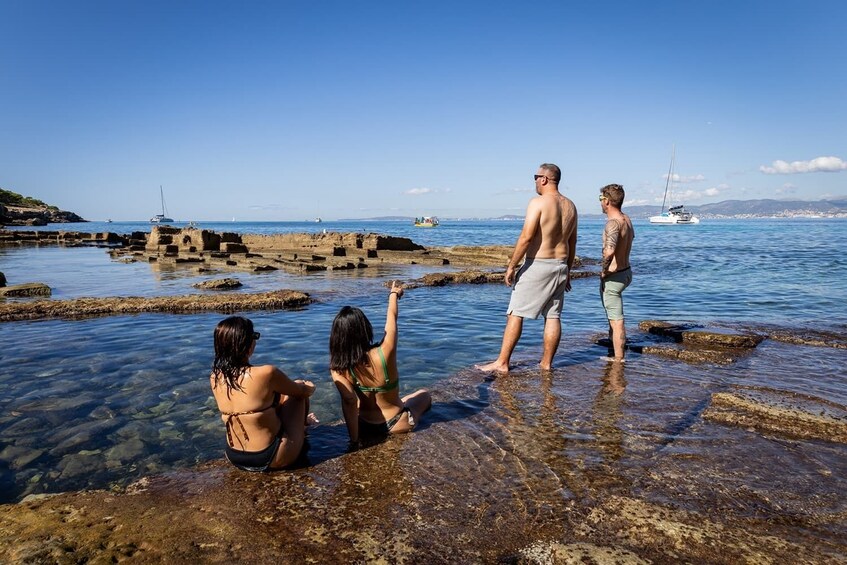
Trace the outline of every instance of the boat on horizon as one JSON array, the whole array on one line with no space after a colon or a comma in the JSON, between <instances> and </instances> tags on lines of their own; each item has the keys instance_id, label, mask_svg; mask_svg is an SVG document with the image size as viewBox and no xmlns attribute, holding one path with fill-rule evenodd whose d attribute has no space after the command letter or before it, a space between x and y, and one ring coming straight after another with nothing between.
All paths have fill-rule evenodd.
<instances>
[{"instance_id":1,"label":"boat on horizon","mask_svg":"<svg viewBox=\"0 0 847 565\"><path fill-rule=\"evenodd\" d=\"M426 227L424 228L437 227L439 224L439 220L435 217L424 216L420 218L415 217L414 226L417 227Z\"/></svg>"},{"instance_id":2,"label":"boat on horizon","mask_svg":"<svg viewBox=\"0 0 847 565\"><path fill-rule=\"evenodd\" d=\"M160 195L162 210L162 214L157 214L150 218L150 223L171 223L175 221L167 216L162 186L160 184Z\"/></svg>"},{"instance_id":3,"label":"boat on horizon","mask_svg":"<svg viewBox=\"0 0 847 565\"><path fill-rule=\"evenodd\" d=\"M675 144L672 151L672 157L666 182L666 186L663 198L662 209L659 215L649 217L650 224L674 225L699 224L699 218L692 213L686 210L683 205L671 206L665 211L665 206L668 200L668 192L672 192L675 161Z\"/></svg>"}]
</instances>

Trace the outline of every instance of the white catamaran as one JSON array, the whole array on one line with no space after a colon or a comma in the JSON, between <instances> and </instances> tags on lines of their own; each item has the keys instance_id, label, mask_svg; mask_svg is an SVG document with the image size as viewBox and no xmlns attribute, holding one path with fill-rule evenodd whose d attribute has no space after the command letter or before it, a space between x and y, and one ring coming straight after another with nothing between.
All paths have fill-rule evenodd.
<instances>
[{"instance_id":1,"label":"white catamaran","mask_svg":"<svg viewBox=\"0 0 847 565\"><path fill-rule=\"evenodd\" d=\"M649 217L650 224L665 224L670 225L683 224L699 224L699 219L694 214L686 210L683 205L672 206L665 210L665 206L667 202L669 190L672 194L672 190L675 161L675 145L672 152L672 157L667 178L665 191L660 215Z\"/></svg>"},{"instance_id":2,"label":"white catamaran","mask_svg":"<svg viewBox=\"0 0 847 565\"><path fill-rule=\"evenodd\" d=\"M162 214L157 214L150 218L150 223L171 223L175 221L171 218L167 217L165 203L164 199L162 186L160 184L160 194L162 210Z\"/></svg>"}]
</instances>

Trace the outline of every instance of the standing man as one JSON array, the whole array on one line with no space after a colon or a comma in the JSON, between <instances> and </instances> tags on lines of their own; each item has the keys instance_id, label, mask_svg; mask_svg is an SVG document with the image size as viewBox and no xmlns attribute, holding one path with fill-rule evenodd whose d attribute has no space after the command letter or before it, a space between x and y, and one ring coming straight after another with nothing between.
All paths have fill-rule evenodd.
<instances>
[{"instance_id":1,"label":"standing man","mask_svg":"<svg viewBox=\"0 0 847 565\"><path fill-rule=\"evenodd\" d=\"M632 272L629 260L630 253L635 233L631 219L621 211L625 195L624 188L617 184L611 184L601 188L599 198L602 211L608 217L603 234L602 264L600 290L609 325L609 336L615 361L624 362L626 337L624 319L622 293L632 281Z\"/></svg>"},{"instance_id":2,"label":"standing man","mask_svg":"<svg viewBox=\"0 0 847 565\"><path fill-rule=\"evenodd\" d=\"M577 236L577 211L572 201L559 193L558 187L562 173L557 165L546 163L541 165L534 176L536 196L529 202L523 227L505 272L505 282L512 290L500 354L496 361L483 365L477 365L478 370L508 373L511 355L521 335L524 318L537 319L542 314L545 318L543 355L540 363L541 369L550 370L560 340L561 328L560 318L565 292L570 290L570 270L574 261ZM516 276L515 271L518 264L525 257L523 264Z\"/></svg>"}]
</instances>

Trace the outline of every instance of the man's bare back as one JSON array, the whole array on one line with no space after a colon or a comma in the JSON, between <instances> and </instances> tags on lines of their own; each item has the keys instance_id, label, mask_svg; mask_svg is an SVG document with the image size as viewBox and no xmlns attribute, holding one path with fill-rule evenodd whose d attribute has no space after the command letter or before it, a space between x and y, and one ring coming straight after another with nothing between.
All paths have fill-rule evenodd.
<instances>
[{"instance_id":1,"label":"man's bare back","mask_svg":"<svg viewBox=\"0 0 847 565\"><path fill-rule=\"evenodd\" d=\"M571 236L576 236L577 214L575 206L571 200L557 192L544 194L535 198L530 202L529 209L537 208L537 218L538 226L526 252L526 259L568 259L571 251Z\"/></svg>"}]
</instances>

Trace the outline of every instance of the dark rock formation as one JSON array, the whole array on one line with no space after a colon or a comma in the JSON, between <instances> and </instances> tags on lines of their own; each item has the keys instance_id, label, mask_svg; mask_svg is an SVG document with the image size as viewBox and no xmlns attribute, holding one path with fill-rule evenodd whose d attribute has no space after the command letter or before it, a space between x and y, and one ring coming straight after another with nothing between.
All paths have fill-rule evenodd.
<instances>
[{"instance_id":1,"label":"dark rock formation","mask_svg":"<svg viewBox=\"0 0 847 565\"><path fill-rule=\"evenodd\" d=\"M8 230L0 230L0 245L17 244L54 244L68 246L77 246L120 247L131 245L132 241L129 237L110 232L93 233L72 231Z\"/></svg>"},{"instance_id":2,"label":"dark rock formation","mask_svg":"<svg viewBox=\"0 0 847 565\"><path fill-rule=\"evenodd\" d=\"M238 288L244 285L239 280L234 278L225 278L221 279L217 279L205 281L191 285L199 289L216 290L228 290Z\"/></svg>"},{"instance_id":3,"label":"dark rock formation","mask_svg":"<svg viewBox=\"0 0 847 565\"><path fill-rule=\"evenodd\" d=\"M0 287L5 287L7 282L6 279L5 275L1 272L0 273Z\"/></svg>"},{"instance_id":4,"label":"dark rock formation","mask_svg":"<svg viewBox=\"0 0 847 565\"><path fill-rule=\"evenodd\" d=\"M628 344L627 349L642 354L654 354L690 363L705 363L730 364L745 356L763 340L765 336L755 333L736 333L717 328L704 329L692 324L677 324L653 320L645 320L638 325L641 330L653 335L672 340L674 344Z\"/></svg>"},{"instance_id":5,"label":"dark rock formation","mask_svg":"<svg viewBox=\"0 0 847 565\"><path fill-rule=\"evenodd\" d=\"M0 205L0 225L15 225L19 226L28 225L46 225L50 223L86 222L86 220L74 213L60 210L54 207L28 207L8 205L4 206Z\"/></svg>"},{"instance_id":6,"label":"dark rock formation","mask_svg":"<svg viewBox=\"0 0 847 565\"><path fill-rule=\"evenodd\" d=\"M0 303L0 322L53 318L77 318L81 317L149 312L184 313L206 311L231 312L238 311L295 308L304 306L312 302L309 294L291 290L281 290L261 293L232 293L224 295L190 295L153 297L147 298L141 297L83 298L67 300L42 300L18 303Z\"/></svg>"},{"instance_id":7,"label":"dark rock formation","mask_svg":"<svg viewBox=\"0 0 847 565\"><path fill-rule=\"evenodd\" d=\"M44 296L50 296L52 292L51 288L47 285L43 283L24 283L22 284L3 286L0 289L0 297L21 297Z\"/></svg>"},{"instance_id":8,"label":"dark rock formation","mask_svg":"<svg viewBox=\"0 0 847 565\"><path fill-rule=\"evenodd\" d=\"M653 320L646 320L639 323L639 328L646 332L671 338L677 342L694 345L739 348L755 348L765 337L757 334L742 334L727 332L719 329L701 330L698 326L690 324L674 324L666 322Z\"/></svg>"}]
</instances>

